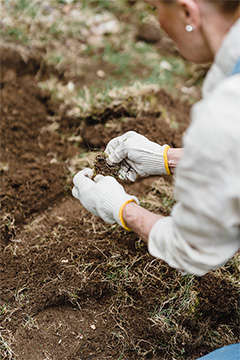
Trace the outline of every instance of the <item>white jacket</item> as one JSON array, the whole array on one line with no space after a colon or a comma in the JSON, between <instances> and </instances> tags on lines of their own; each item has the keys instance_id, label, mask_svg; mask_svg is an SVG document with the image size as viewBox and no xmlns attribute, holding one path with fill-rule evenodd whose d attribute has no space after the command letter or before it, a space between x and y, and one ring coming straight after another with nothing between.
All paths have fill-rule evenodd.
<instances>
[{"instance_id":1,"label":"white jacket","mask_svg":"<svg viewBox=\"0 0 240 360\"><path fill-rule=\"evenodd\" d=\"M238 20L226 35L204 82L203 89L203 99L193 106L191 123L184 138L184 153L177 170L175 181L175 195L177 202L172 211L171 216L157 221L151 230L148 241L148 249L151 254L166 261L169 265L186 273L201 275L226 263L240 248L240 73L230 76L236 64L240 59L240 20Z\"/></svg>"}]
</instances>

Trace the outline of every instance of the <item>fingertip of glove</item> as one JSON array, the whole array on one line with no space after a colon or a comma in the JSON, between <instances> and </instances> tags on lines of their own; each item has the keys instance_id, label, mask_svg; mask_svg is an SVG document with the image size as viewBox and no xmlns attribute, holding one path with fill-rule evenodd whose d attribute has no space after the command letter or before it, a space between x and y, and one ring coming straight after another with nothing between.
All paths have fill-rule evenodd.
<instances>
[{"instance_id":1,"label":"fingertip of glove","mask_svg":"<svg viewBox=\"0 0 240 360\"><path fill-rule=\"evenodd\" d=\"M83 177L87 177L91 179L92 178L94 174L93 169L89 168L84 168L84 169L80 171L74 176L73 181L74 185L76 185L76 181L77 182L79 178Z\"/></svg>"},{"instance_id":2,"label":"fingertip of glove","mask_svg":"<svg viewBox=\"0 0 240 360\"><path fill-rule=\"evenodd\" d=\"M132 181L130 182L135 182L135 181L137 177L137 173L133 170L131 171L127 174L128 178L128 180Z\"/></svg>"},{"instance_id":3,"label":"fingertip of glove","mask_svg":"<svg viewBox=\"0 0 240 360\"><path fill-rule=\"evenodd\" d=\"M72 196L76 198L78 198L78 193L76 187L74 186L72 190Z\"/></svg>"},{"instance_id":4,"label":"fingertip of glove","mask_svg":"<svg viewBox=\"0 0 240 360\"><path fill-rule=\"evenodd\" d=\"M104 152L109 156L111 152L110 146L108 144L107 147L106 147Z\"/></svg>"},{"instance_id":5,"label":"fingertip of glove","mask_svg":"<svg viewBox=\"0 0 240 360\"><path fill-rule=\"evenodd\" d=\"M126 180L124 181L128 180L132 182L136 182L135 181L137 177L137 174L135 170L133 169L129 170L129 167L128 170L124 170L126 169L124 168L119 171L119 178L122 180Z\"/></svg>"},{"instance_id":6,"label":"fingertip of glove","mask_svg":"<svg viewBox=\"0 0 240 360\"><path fill-rule=\"evenodd\" d=\"M104 178L104 176L100 174L96 175L94 178L94 182L98 182L99 181L103 178Z\"/></svg>"},{"instance_id":7,"label":"fingertip of glove","mask_svg":"<svg viewBox=\"0 0 240 360\"><path fill-rule=\"evenodd\" d=\"M82 170L82 175L90 178L91 179L93 177L94 173L93 169L89 168L86 168Z\"/></svg>"},{"instance_id":8,"label":"fingertip of glove","mask_svg":"<svg viewBox=\"0 0 240 360\"><path fill-rule=\"evenodd\" d=\"M118 176L120 180L127 180L126 173L124 172L119 171L119 172Z\"/></svg>"},{"instance_id":9,"label":"fingertip of glove","mask_svg":"<svg viewBox=\"0 0 240 360\"><path fill-rule=\"evenodd\" d=\"M106 159L107 164L110 165L110 166L115 164L117 162L113 160L116 159L113 157L115 156L113 156L109 154L109 155Z\"/></svg>"}]
</instances>

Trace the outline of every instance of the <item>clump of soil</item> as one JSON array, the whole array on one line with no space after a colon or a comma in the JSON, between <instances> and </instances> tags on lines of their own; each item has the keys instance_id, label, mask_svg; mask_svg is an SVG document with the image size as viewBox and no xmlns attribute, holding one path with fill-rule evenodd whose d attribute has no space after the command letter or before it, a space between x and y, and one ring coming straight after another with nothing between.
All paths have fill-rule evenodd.
<instances>
[{"instance_id":1,"label":"clump of soil","mask_svg":"<svg viewBox=\"0 0 240 360\"><path fill-rule=\"evenodd\" d=\"M112 166L107 163L107 155L106 153L102 153L98 155L97 155L94 161L93 168L94 172L94 176L98 175L99 174L106 176L112 176L116 178L118 178L119 175L120 165L114 165Z\"/></svg>"},{"instance_id":2,"label":"clump of soil","mask_svg":"<svg viewBox=\"0 0 240 360\"><path fill-rule=\"evenodd\" d=\"M0 220L1 244L0 281L2 287L0 301L1 315L0 359L58 359L64 360L83 359L89 360L106 359L140 360L145 359L179 359L193 360L215 349L238 341L239 329L237 278L238 270L236 260L232 260L218 271L211 272L203 277L183 277L161 260L155 259L147 252L146 246L136 234L127 232L122 227L109 225L87 211L71 194L72 182L66 168L66 160L87 151L87 147L80 143L77 147L68 139L78 128L75 120L58 113L57 106L52 105L50 97L43 96L36 83L35 75L27 63L15 63L15 54L8 52L2 68L3 73L11 69L14 76L6 78L1 90L2 116L1 123L1 215ZM132 128L152 140L179 146L184 131L188 123L186 108L162 92L161 101L172 112L178 111L178 127L171 126L171 117L167 125L164 116L147 114L137 119L132 117L125 122L119 122L119 128L107 127L102 124L85 124L85 139L87 146L99 141L104 149L111 138ZM124 184L127 192L134 187L134 195L144 197L151 191L151 198L158 207L164 202L165 209L171 209L171 194L165 183L160 181L150 186L153 180L140 178L133 184ZM119 168L107 165L105 154L97 155L94 165L94 172L106 175L118 175Z\"/></svg>"}]
</instances>

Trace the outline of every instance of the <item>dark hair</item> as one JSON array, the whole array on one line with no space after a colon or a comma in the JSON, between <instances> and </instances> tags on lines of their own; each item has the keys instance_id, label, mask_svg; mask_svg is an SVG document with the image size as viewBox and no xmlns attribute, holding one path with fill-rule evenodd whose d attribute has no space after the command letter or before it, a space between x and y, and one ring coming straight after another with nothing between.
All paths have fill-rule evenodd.
<instances>
[{"instance_id":1,"label":"dark hair","mask_svg":"<svg viewBox=\"0 0 240 360\"><path fill-rule=\"evenodd\" d=\"M218 7L221 12L230 13L231 13L235 12L238 7L239 7L240 3L240 1L238 0L205 0L207 1L214 2L216 6L217 7Z\"/></svg>"},{"instance_id":2,"label":"dark hair","mask_svg":"<svg viewBox=\"0 0 240 360\"><path fill-rule=\"evenodd\" d=\"M212 2L221 12L230 14L235 12L240 5L240 0L203 0L205 1ZM174 2L176 0L160 0L162 1L170 4Z\"/></svg>"}]
</instances>

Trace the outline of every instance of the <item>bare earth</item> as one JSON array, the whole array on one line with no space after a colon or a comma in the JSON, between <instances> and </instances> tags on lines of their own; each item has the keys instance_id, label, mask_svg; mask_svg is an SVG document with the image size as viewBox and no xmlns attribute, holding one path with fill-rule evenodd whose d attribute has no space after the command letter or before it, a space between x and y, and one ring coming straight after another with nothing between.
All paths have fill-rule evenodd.
<instances>
[{"instance_id":1,"label":"bare earth","mask_svg":"<svg viewBox=\"0 0 240 360\"><path fill-rule=\"evenodd\" d=\"M161 112L157 114L146 113L136 118L121 108L107 110L97 121L93 118L81 119L72 118L62 111L58 103L51 100L50 94L39 89L35 78L40 66L37 60L30 60L25 64L18 54L9 50L2 50L1 107L2 111L1 130L1 292L1 324L4 338L11 346L12 352L7 352L2 344L2 359L34 360L141 359L194 359L218 347L238 340L238 298L236 285L223 276L226 269L221 272L212 272L201 278L190 276L182 276L163 262L150 256L146 247L136 234L127 232L117 226L110 226L88 213L71 195L72 177L68 168L69 159L89 150L103 150L111 138L129 130L135 130L155 141L177 147L181 145L181 139L189 121L189 105L175 100L162 89L157 96L171 116L178 119L178 127L171 126ZM156 179L138 179L136 184L124 184L127 191L140 197L153 194L159 201L156 211L167 215L171 209L164 207L162 201L164 194L152 185ZM124 116L127 120L115 126L106 126L109 121L117 121ZM238 269L230 262L226 270L234 275ZM71 134L79 137L79 142L68 141ZM172 184L166 177L162 183L165 187ZM42 76L49 76L46 71Z\"/></svg>"}]
</instances>

